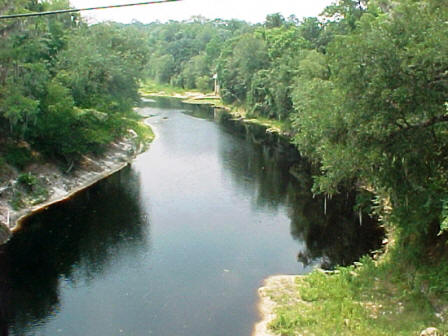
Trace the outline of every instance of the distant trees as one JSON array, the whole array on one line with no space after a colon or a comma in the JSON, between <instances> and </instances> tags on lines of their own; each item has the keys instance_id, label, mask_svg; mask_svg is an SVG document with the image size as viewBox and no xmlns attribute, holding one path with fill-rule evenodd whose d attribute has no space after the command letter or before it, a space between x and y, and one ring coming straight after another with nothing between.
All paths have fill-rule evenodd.
<instances>
[{"instance_id":1,"label":"distant trees","mask_svg":"<svg viewBox=\"0 0 448 336\"><path fill-rule=\"evenodd\" d=\"M252 34L245 34L229 41L225 45L220 59L218 65L218 70L221 86L221 95L224 102L231 103L235 102L240 104L245 102L252 80L257 72L268 66L268 55L265 41L261 38Z\"/></svg>"},{"instance_id":2,"label":"distant trees","mask_svg":"<svg viewBox=\"0 0 448 336\"><path fill-rule=\"evenodd\" d=\"M225 42L235 36L239 36L251 28L247 23L236 20L215 20L211 21L200 17L197 17L185 22L170 22L166 24L154 23L141 27L148 35L149 57L148 75L158 82L191 89L199 88L204 91L213 91L213 82L212 77L216 70L218 60L225 46Z\"/></svg>"},{"instance_id":3,"label":"distant trees","mask_svg":"<svg viewBox=\"0 0 448 336\"><path fill-rule=\"evenodd\" d=\"M208 78L216 69L220 81L222 98L225 102L244 106L249 115L282 120L290 124L295 143L303 155L311 159L317 167L315 179L314 191L331 195L338 192L343 184L363 186L387 199L392 209L389 222L397 225L404 241L432 238L448 229L448 106L448 24L448 8L443 0L371 0L367 1L339 0L324 10L321 18L306 18L300 21L293 17L286 19L279 14L269 15L263 25L232 24L226 21L203 21L200 28L197 22L171 23L149 27L152 45L157 45L154 55L173 55L167 47L176 41L181 45L190 45L184 40L193 30L197 36L211 37L197 42L195 52L188 48L184 58L173 57L171 83L190 88L198 87L198 78Z\"/></svg>"},{"instance_id":4,"label":"distant trees","mask_svg":"<svg viewBox=\"0 0 448 336\"><path fill-rule=\"evenodd\" d=\"M53 17L0 22L0 131L12 142L26 141L34 147L50 155L56 155L70 161L86 151L98 151L115 136L126 129L132 106L138 99L137 89L141 78L147 76L161 83L206 91L213 90L213 74L217 73L224 102L244 106L249 115L281 120L289 125L295 145L317 166L314 191L329 194L337 193L343 184L360 185L374 191L391 205L390 222L395 223L405 237L412 237L413 241L434 236L448 229L448 106L448 8L443 0L372 0L366 1L340 0L325 9L321 18L286 19L277 13L268 16L264 24L251 25L237 20L209 20L199 17L184 22L120 25L111 23L87 26L77 16L63 15ZM68 7L68 1L0 0L0 13Z\"/></svg>"}]
</instances>

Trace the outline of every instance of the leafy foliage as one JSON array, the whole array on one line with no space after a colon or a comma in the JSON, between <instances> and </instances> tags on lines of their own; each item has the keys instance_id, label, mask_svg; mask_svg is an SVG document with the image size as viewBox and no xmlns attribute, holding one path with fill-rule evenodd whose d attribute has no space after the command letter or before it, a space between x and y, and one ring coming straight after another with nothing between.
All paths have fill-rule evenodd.
<instances>
[{"instance_id":1,"label":"leafy foliage","mask_svg":"<svg viewBox=\"0 0 448 336\"><path fill-rule=\"evenodd\" d=\"M404 230L405 236L433 237L438 231L442 200L446 197L447 175L446 149L447 144L448 118L445 104L448 99L446 81L448 32L446 23L448 12L437 7L433 1L403 1L390 9L390 13L378 15L364 14L358 22L357 29L345 36L338 36L328 48L327 60L331 73L328 79L317 76L308 80L307 87L298 84L294 94L294 104L297 111L293 118L298 133L295 138L297 145L306 153L322 163L322 175L316 179L316 191L335 193L342 182L355 178L362 183L387 192L392 204L392 220Z\"/></svg>"},{"instance_id":2,"label":"leafy foliage","mask_svg":"<svg viewBox=\"0 0 448 336\"><path fill-rule=\"evenodd\" d=\"M28 164L32 161L32 155L29 149L25 147L23 147L12 145L7 145L3 154L6 162L11 165L16 167L20 169L22 169Z\"/></svg>"},{"instance_id":3,"label":"leafy foliage","mask_svg":"<svg viewBox=\"0 0 448 336\"><path fill-rule=\"evenodd\" d=\"M200 17L195 17L190 20L182 22L172 21L166 24L154 23L139 28L148 35L149 55L149 65L147 69L148 75L160 84L169 84L187 89L195 89L199 88L204 91L213 91L213 75L216 70L216 64L225 42L233 36L238 36L250 26L245 22L234 20L218 20L210 21Z\"/></svg>"},{"instance_id":4,"label":"leafy foliage","mask_svg":"<svg viewBox=\"0 0 448 336\"><path fill-rule=\"evenodd\" d=\"M30 189L37 184L38 180L35 176L30 173L24 173L26 174L22 174L17 178L17 182L29 189Z\"/></svg>"},{"instance_id":5,"label":"leafy foliage","mask_svg":"<svg viewBox=\"0 0 448 336\"><path fill-rule=\"evenodd\" d=\"M433 305L435 298L441 293L426 293L421 287L437 285L437 280L420 279L421 270L412 270L420 275L408 278L410 270L405 262L398 267L389 263L376 264L370 257L363 257L356 266L342 267L331 273L326 273L316 270L304 277L296 277L294 283L285 285L277 292L270 293L271 299L279 305L276 311L277 316L271 323L271 329L283 335L296 335L298 331L306 334L327 335L373 335L377 336L396 335L409 335L418 334L430 325L438 328L442 333L446 333L447 327L446 322L436 316ZM446 291L446 264L440 270L443 274L441 278L442 289ZM432 279L437 279L439 273Z\"/></svg>"},{"instance_id":6,"label":"leafy foliage","mask_svg":"<svg viewBox=\"0 0 448 336\"><path fill-rule=\"evenodd\" d=\"M293 17L286 19L279 14L269 15L263 25L250 25L239 22L195 20L151 25L146 28L150 35L150 45L155 47L149 62L150 68L149 75L156 79L186 88L206 87L206 80L217 70L222 101L242 106L250 117L274 119L291 123L295 143L303 155L309 158L316 167L313 191L330 195L336 193L345 185L362 186L385 198L392 211L387 213L388 223L400 228L402 245L424 246L435 239L440 229L445 230L446 217L441 210L446 206L448 178L448 116L447 112L448 90L447 78L448 60L448 11L442 0L374 0L366 1L340 0L327 7L319 18L306 18L300 21Z\"/></svg>"},{"instance_id":7,"label":"leafy foliage","mask_svg":"<svg viewBox=\"0 0 448 336\"><path fill-rule=\"evenodd\" d=\"M132 108L138 100L138 88L147 60L148 48L145 35L136 28L107 23L90 26L85 25L77 15L66 14L45 18L32 18L21 21L2 21L0 28L0 126L3 137L8 137L10 143L25 141L33 148L49 156L61 158L69 163L85 153L101 151L104 146L125 132L128 125L126 119L132 115ZM5 13L30 10L36 11L68 8L69 4L68 0L58 0L38 2L29 0L16 0L8 3L0 3L0 13ZM17 154L9 153L10 161L21 169L25 163Z\"/></svg>"},{"instance_id":8,"label":"leafy foliage","mask_svg":"<svg viewBox=\"0 0 448 336\"><path fill-rule=\"evenodd\" d=\"M22 141L43 152L70 162L88 151L100 152L105 145L135 123L131 109L138 98L137 89L144 74L160 84L207 91L213 90L213 75L217 73L222 100L246 108L248 116L290 124L295 144L316 166L313 192L331 195L338 192L344 184L362 186L385 196L391 209L387 219L400 231L402 246L421 246L437 238L437 234L446 230L446 201L448 197L448 106L448 10L442 0L373 0L367 1L339 0L324 10L321 17L298 20L294 16L286 19L277 13L268 16L264 24L251 25L237 20L210 20L200 17L181 22L123 25L110 23L86 26L76 14L26 20L19 24L13 20L0 22L0 131L15 143ZM15 0L11 2L0 1L0 13L66 7L70 4L66 0L48 1Z\"/></svg>"}]
</instances>

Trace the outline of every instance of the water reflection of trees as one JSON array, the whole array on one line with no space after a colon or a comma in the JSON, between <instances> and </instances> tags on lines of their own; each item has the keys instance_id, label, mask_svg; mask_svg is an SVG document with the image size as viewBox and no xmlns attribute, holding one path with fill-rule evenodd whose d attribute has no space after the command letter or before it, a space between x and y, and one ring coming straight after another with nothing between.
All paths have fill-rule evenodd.
<instances>
[{"instance_id":1,"label":"water reflection of trees","mask_svg":"<svg viewBox=\"0 0 448 336\"><path fill-rule=\"evenodd\" d=\"M322 268L332 268L337 265L346 265L351 264L370 251L380 248L381 240L384 233L378 225L378 221L363 212L361 221L358 213L353 210L356 200L357 193L353 190L343 192L329 199L320 196L314 197L310 191L312 183L310 175L303 171L299 174L302 180L301 185L309 187L299 189L295 181L291 182L288 194L289 214L291 221L291 233L294 238L306 243L307 249L298 254L298 260L307 265L318 259L323 259Z\"/></svg>"},{"instance_id":2,"label":"water reflection of trees","mask_svg":"<svg viewBox=\"0 0 448 336\"><path fill-rule=\"evenodd\" d=\"M67 280L75 284L81 281L86 282L99 276L108 270L112 262L127 254L143 248L147 248L148 227L146 217L139 202L139 189L138 177L131 169L125 170L100 183L69 201L49 209L29 219L25 224L25 229L15 234L12 239L1 251L0 258L2 273L0 277L2 302L7 304L0 307L4 313L2 316L8 319L9 329L13 334L22 335L29 326L43 322L59 310L59 288L61 281Z\"/></svg>"},{"instance_id":3,"label":"water reflection of trees","mask_svg":"<svg viewBox=\"0 0 448 336\"><path fill-rule=\"evenodd\" d=\"M237 133L247 141L241 143L230 145L225 141L220 145L220 153L228 174L239 188L244 188L246 193L251 194L258 207L268 207L275 210L282 205L287 205L291 222L291 234L294 239L306 242L306 249L298 254L298 260L307 266L317 259L322 260L322 267L331 268L337 265L346 265L352 263L368 252L379 248L382 235L382 230L378 228L377 221L364 214L362 224L360 226L359 215L353 211L356 195L355 191L345 192L327 201L322 197L314 197L311 192L312 180L310 169L308 164L280 138L271 136L268 140L260 133L260 128L232 124L232 132ZM289 172L293 164L295 179ZM326 201L326 212L323 208Z\"/></svg>"},{"instance_id":4,"label":"water reflection of trees","mask_svg":"<svg viewBox=\"0 0 448 336\"><path fill-rule=\"evenodd\" d=\"M226 128L226 130L245 138L246 142L238 138L230 138L224 137L220 145L220 153L224 167L226 167L225 173L229 175L234 183L236 188L243 188L246 193L250 194L258 207L268 207L271 209L275 209L280 205L285 203L289 181L289 177L288 168L291 164L287 155L284 155L285 148L279 149L278 147L270 145L253 145L255 135L250 132L250 128L233 125L231 129Z\"/></svg>"}]
</instances>

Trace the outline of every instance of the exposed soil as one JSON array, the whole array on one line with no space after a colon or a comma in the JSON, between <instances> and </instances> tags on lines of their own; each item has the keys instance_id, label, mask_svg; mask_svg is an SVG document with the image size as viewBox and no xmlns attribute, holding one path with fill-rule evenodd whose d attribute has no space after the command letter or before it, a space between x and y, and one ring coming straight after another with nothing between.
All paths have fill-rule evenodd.
<instances>
[{"instance_id":1,"label":"exposed soil","mask_svg":"<svg viewBox=\"0 0 448 336\"><path fill-rule=\"evenodd\" d=\"M14 204L14 199L19 191L21 193L21 187L17 181L19 174L14 168L8 167L0 176L0 243L5 242L11 232L19 229L21 220L29 215L53 204L61 201L70 197L74 194L113 174L128 165L143 148L137 148L134 133L109 145L105 153L101 156L89 155L83 156L80 162L69 172L63 171L57 163L48 162L39 164L36 163L32 164L25 169L25 173L30 173L38 179L40 184L46 191L46 196L42 199L33 199L33 197L25 197L22 206L18 209L16 204Z\"/></svg>"},{"instance_id":2,"label":"exposed soil","mask_svg":"<svg viewBox=\"0 0 448 336\"><path fill-rule=\"evenodd\" d=\"M252 336L277 336L269 329L269 325L276 317L275 310L278 306L277 302L282 301L285 299L293 301L297 299L297 293L295 281L298 276L296 275L278 275L267 278L264 282L263 287L258 289L259 298L258 309L261 316L261 320L255 324Z\"/></svg>"}]
</instances>

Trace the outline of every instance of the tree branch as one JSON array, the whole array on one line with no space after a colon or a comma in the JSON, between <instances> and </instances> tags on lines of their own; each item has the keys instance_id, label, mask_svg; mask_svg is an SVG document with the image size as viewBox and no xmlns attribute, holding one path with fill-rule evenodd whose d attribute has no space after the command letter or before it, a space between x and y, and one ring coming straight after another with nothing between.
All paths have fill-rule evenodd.
<instances>
[{"instance_id":1,"label":"tree branch","mask_svg":"<svg viewBox=\"0 0 448 336\"><path fill-rule=\"evenodd\" d=\"M441 122L448 122L448 114L444 114L446 115L437 116L430 119L422 123L413 125L409 125L409 126L405 128L405 130L423 128L428 127Z\"/></svg>"},{"instance_id":2,"label":"tree branch","mask_svg":"<svg viewBox=\"0 0 448 336\"><path fill-rule=\"evenodd\" d=\"M401 127L401 128L388 134L383 140L380 140L380 143L386 144L388 146L392 144L395 137L405 133L408 131L426 128L442 122L448 122L448 114L444 114L446 115L437 116L418 124L409 124L405 127Z\"/></svg>"}]
</instances>

